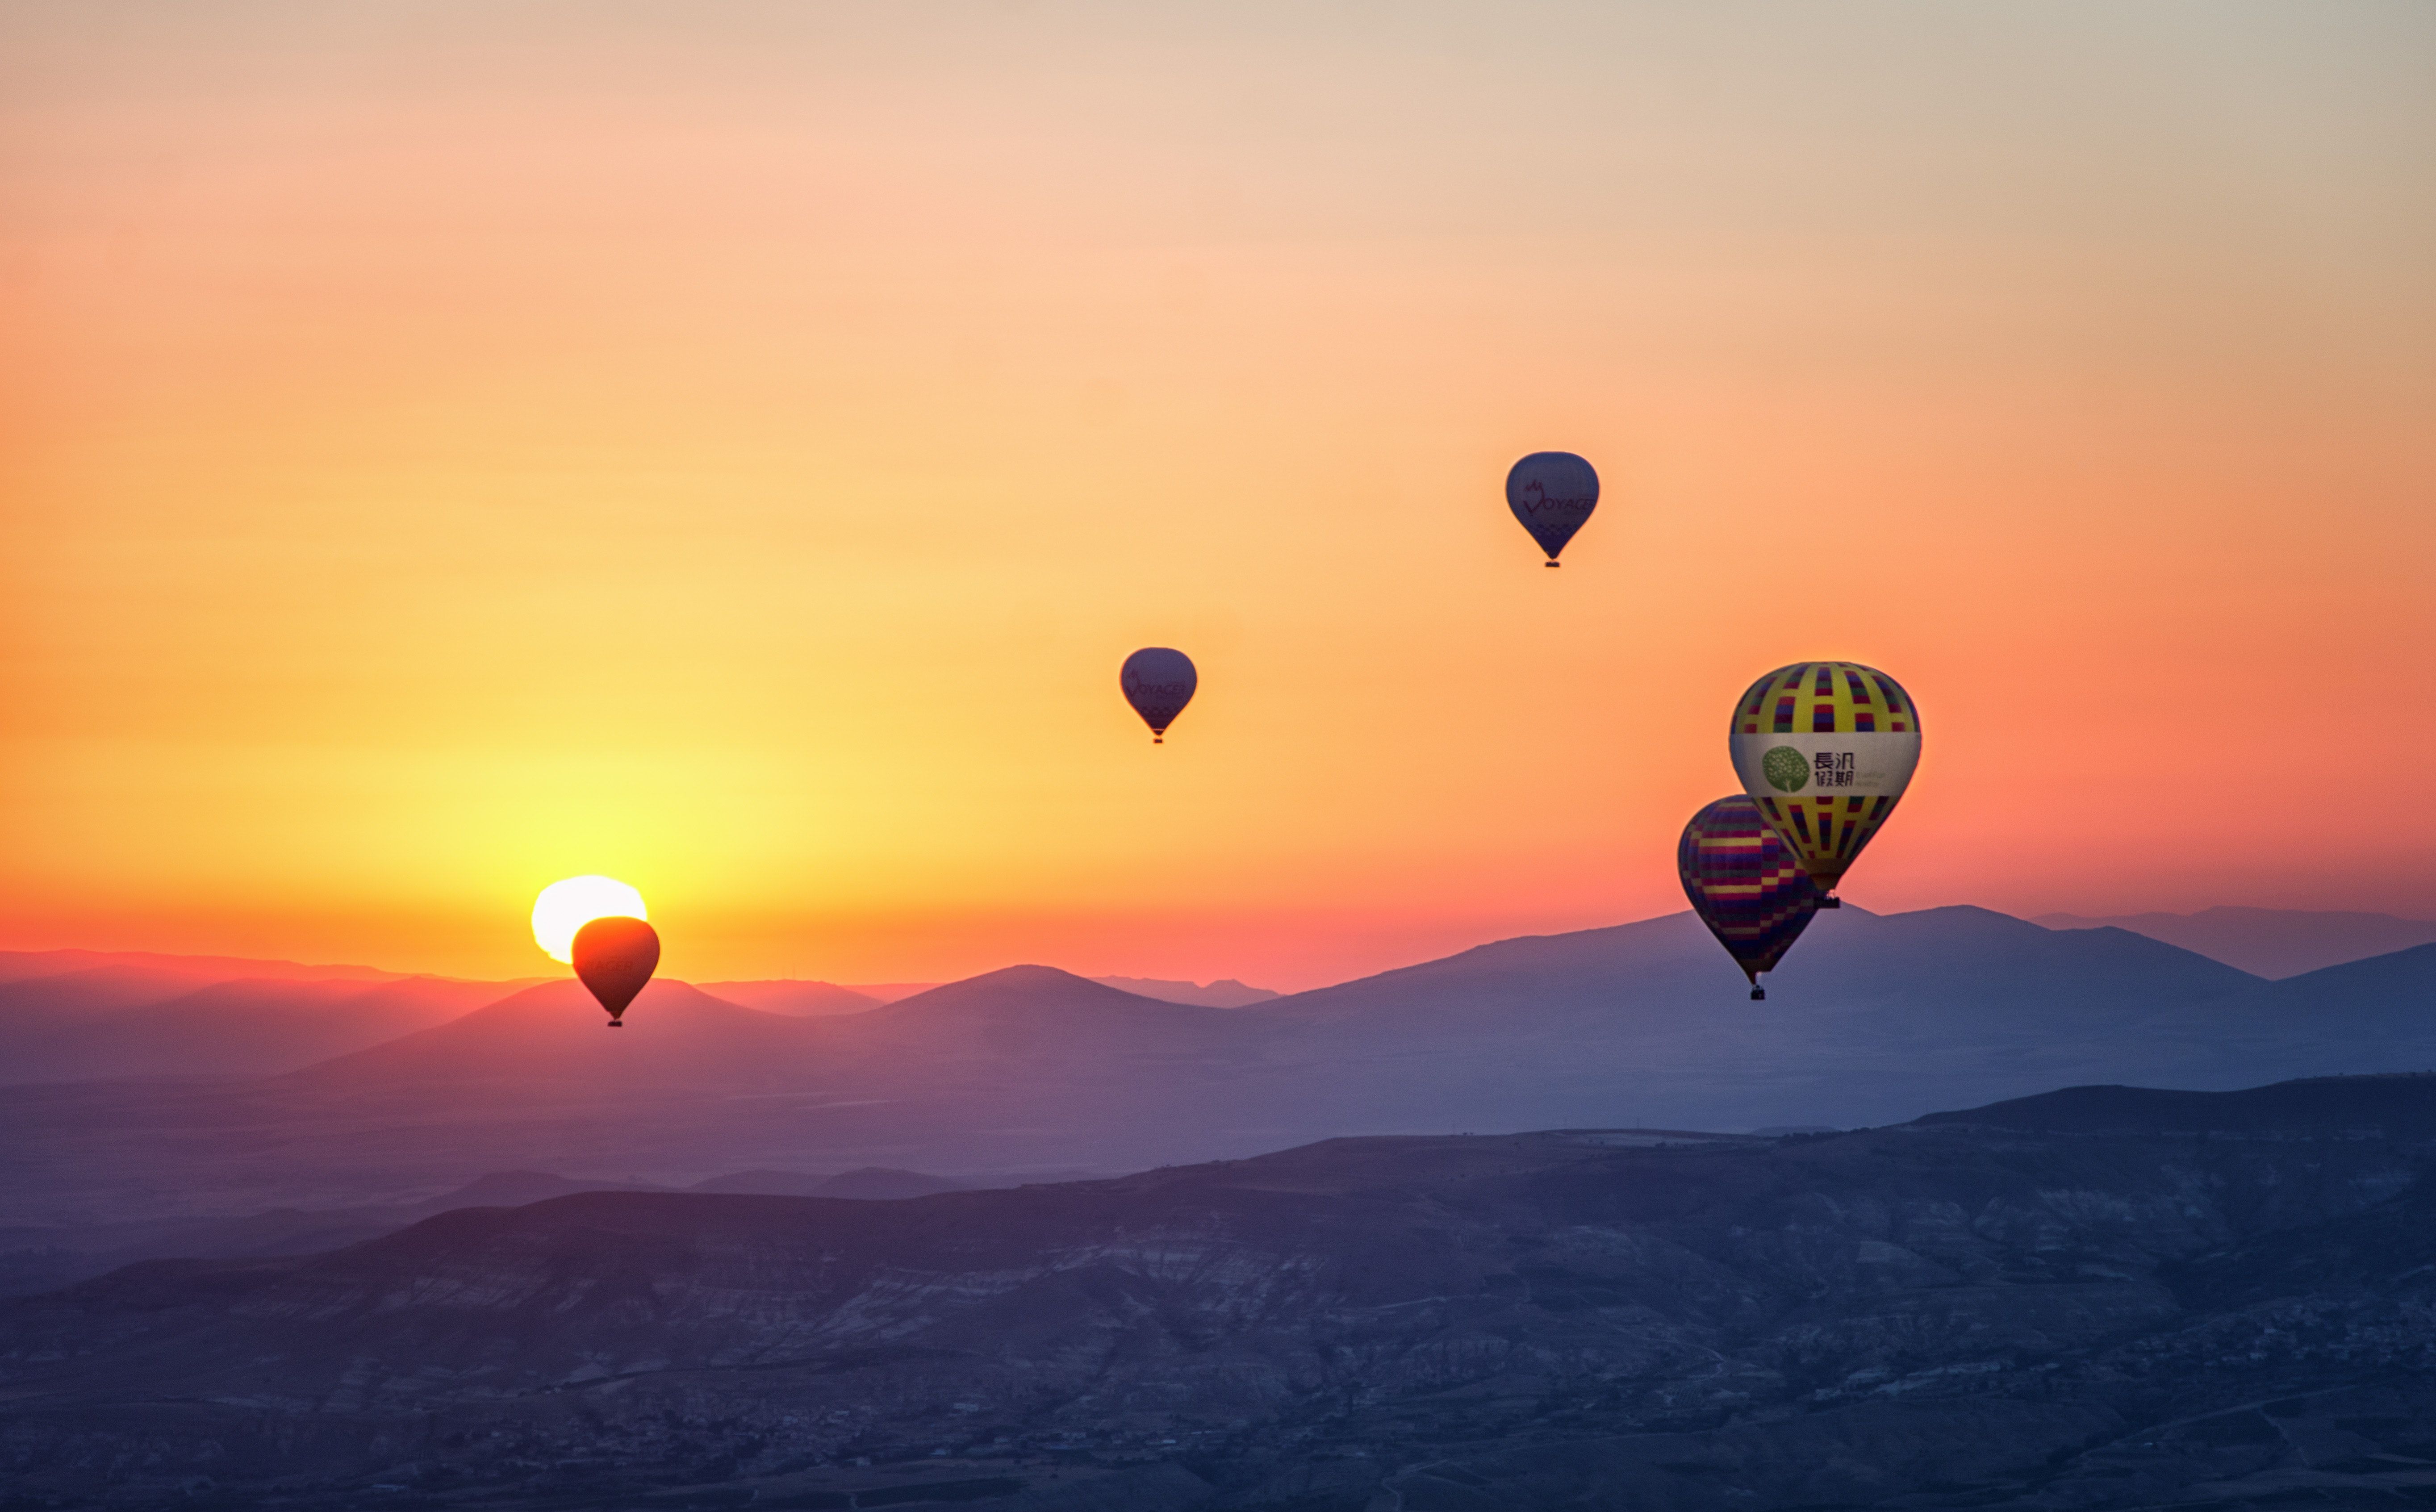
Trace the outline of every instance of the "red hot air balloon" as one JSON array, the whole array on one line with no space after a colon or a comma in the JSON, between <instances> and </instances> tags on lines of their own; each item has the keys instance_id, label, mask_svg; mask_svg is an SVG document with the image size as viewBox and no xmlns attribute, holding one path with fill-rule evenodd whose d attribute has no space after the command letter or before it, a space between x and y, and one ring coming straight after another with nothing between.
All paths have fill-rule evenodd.
<instances>
[{"instance_id":1,"label":"red hot air balloon","mask_svg":"<svg viewBox=\"0 0 2436 1512\"><path fill-rule=\"evenodd\" d=\"M1197 673L1189 656L1168 648L1144 648L1129 655L1121 669L1121 688L1125 698L1154 733L1154 743L1163 743L1163 733L1192 699L1197 687Z\"/></svg>"},{"instance_id":2,"label":"red hot air balloon","mask_svg":"<svg viewBox=\"0 0 2436 1512\"><path fill-rule=\"evenodd\" d=\"M621 1014L653 975L660 957L660 943L655 931L644 920L625 916L602 916L587 922L575 933L570 953L577 976L609 1014L609 1027L621 1027Z\"/></svg>"}]
</instances>

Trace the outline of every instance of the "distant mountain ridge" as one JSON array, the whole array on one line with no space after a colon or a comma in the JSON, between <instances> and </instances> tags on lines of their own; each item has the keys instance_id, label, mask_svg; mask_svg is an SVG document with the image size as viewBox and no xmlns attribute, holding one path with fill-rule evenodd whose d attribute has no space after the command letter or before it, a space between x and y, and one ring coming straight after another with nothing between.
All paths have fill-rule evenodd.
<instances>
[{"instance_id":1,"label":"distant mountain ridge","mask_svg":"<svg viewBox=\"0 0 2436 1512\"><path fill-rule=\"evenodd\" d=\"M405 1036L538 986L567 981L561 976L495 982L400 974L367 967L137 952L57 951L0 952L0 1027L9 1034L9 1053L0 1060L0 1086L168 1076L182 1079L271 1076ZM891 984L861 991L814 980L717 981L698 985L710 998L785 1018L861 1014L934 989L934 985ZM1117 988L1146 999L1227 1007L1273 999L1279 995L1227 980L1204 984L1112 978Z\"/></svg>"},{"instance_id":2,"label":"distant mountain ridge","mask_svg":"<svg viewBox=\"0 0 2436 1512\"><path fill-rule=\"evenodd\" d=\"M2106 918L2050 912L2029 921L2050 929L2120 928L2186 948L2268 979L2278 980L2436 941L2436 922L2371 912L2298 911L2242 907L2217 907L2190 914L2152 912Z\"/></svg>"},{"instance_id":3,"label":"distant mountain ridge","mask_svg":"<svg viewBox=\"0 0 2436 1512\"><path fill-rule=\"evenodd\" d=\"M750 1008L794 1017L815 1017L863 1012L880 1006L884 999L826 982L784 980L707 982L696 984L706 994Z\"/></svg>"},{"instance_id":4,"label":"distant mountain ridge","mask_svg":"<svg viewBox=\"0 0 2436 1512\"><path fill-rule=\"evenodd\" d=\"M237 980L278 980L385 982L420 974L342 964L314 965L280 960L140 951L119 951L72 948L38 951L0 951L0 982L98 970L140 971L203 983Z\"/></svg>"},{"instance_id":5,"label":"distant mountain ridge","mask_svg":"<svg viewBox=\"0 0 2436 1512\"><path fill-rule=\"evenodd\" d=\"M0 1060L0 1083L20 1084L133 1077L232 1077L289 1070L445 1021L498 996L499 984L348 971L330 977L219 978L192 966L107 964L0 978L0 1026L5 1026L8 1051Z\"/></svg>"},{"instance_id":6,"label":"distant mountain ridge","mask_svg":"<svg viewBox=\"0 0 2436 1512\"><path fill-rule=\"evenodd\" d=\"M574 1086L602 1090L711 1086L752 1091L786 1075L826 1021L747 1008L678 981L661 979L646 985L628 1011L629 1027L648 1020L652 1026L651 1048L641 1054L624 1048L625 1029L615 1030L580 982L570 980L548 982L506 996L438 1024L289 1073L282 1080L328 1088L385 1089L440 1085Z\"/></svg>"},{"instance_id":7,"label":"distant mountain ridge","mask_svg":"<svg viewBox=\"0 0 2436 1512\"><path fill-rule=\"evenodd\" d=\"M738 1173L695 1183L687 1190L715 1194L780 1195L874 1200L899 1200L974 1189L967 1184L917 1172L874 1167L868 1167L826 1175L787 1172L757 1171Z\"/></svg>"},{"instance_id":8,"label":"distant mountain ridge","mask_svg":"<svg viewBox=\"0 0 2436 1512\"><path fill-rule=\"evenodd\" d=\"M652 983L615 1032L576 983L548 982L401 1035L271 1077L168 1086L109 1082L18 1088L0 1104L0 1143L13 1160L0 1224L69 1227L145 1218L397 1205L500 1169L583 1170L676 1189L734 1171L913 1170L984 1186L1225 1157L1339 1135L1618 1126L1727 1129L1873 1126L2066 1085L2130 1083L2208 1090L2295 1076L2436 1068L2436 947L2422 947L2273 983L2126 930L2053 930L1969 906L1882 916L1850 906L1821 917L1756 1003L1730 962L1690 915L1494 944L1360 981L1233 1009L1167 1003L1039 965L1011 967L856 1012L805 1017L753 1009L672 980Z\"/></svg>"},{"instance_id":9,"label":"distant mountain ridge","mask_svg":"<svg viewBox=\"0 0 2436 1512\"><path fill-rule=\"evenodd\" d=\"M256 1076L291 1070L330 1056L380 1044L561 977L488 983L397 975L366 967L147 953L61 950L0 953L0 1021L16 1033L0 1082L83 1081L126 1076ZM1464 977L1488 994L1570 991L1554 940L1571 939L1593 977L1603 970L1600 940L1628 938L1593 930L1568 936L1524 937L1290 998L1320 1015L1343 1011L1356 1001ZM898 983L853 987L819 981L766 980L697 983L709 996L764 1013L798 1018L855 1015L936 990L934 985ZM1715 963L1713 948L1686 913L1611 928L1633 932L1630 969L1678 973L1686 992ZM1205 984L1113 976L1094 981L1139 997L1199 1006L1257 1007L1289 1001L1289 998L1226 979ZM2259 919L2434 932L2436 926L2363 914L2317 914L2219 909L2197 916L2142 915L2134 931L2157 939L2160 919L2209 927L2230 923L2245 935ZM1527 960L1522 973L1500 986L1500 962ZM2049 915L2048 926L2104 927L2063 915ZM1807 944L1787 967L1798 975L1811 957Z\"/></svg>"},{"instance_id":10,"label":"distant mountain ridge","mask_svg":"<svg viewBox=\"0 0 2436 1512\"><path fill-rule=\"evenodd\" d=\"M1284 995L1269 989L1250 986L1235 979L1221 979L1205 983L1119 976L1099 976L1088 980L1138 995L1168 1001L1220 1008L1243 1007L1276 999Z\"/></svg>"}]
</instances>

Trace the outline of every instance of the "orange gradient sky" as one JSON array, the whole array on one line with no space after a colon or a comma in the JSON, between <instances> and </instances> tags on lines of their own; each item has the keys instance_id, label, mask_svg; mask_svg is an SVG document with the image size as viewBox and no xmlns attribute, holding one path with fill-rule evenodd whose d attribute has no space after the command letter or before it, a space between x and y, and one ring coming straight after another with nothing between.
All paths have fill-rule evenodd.
<instances>
[{"instance_id":1,"label":"orange gradient sky","mask_svg":"<svg viewBox=\"0 0 2436 1512\"><path fill-rule=\"evenodd\" d=\"M602 871L646 893L674 975L936 979L1031 959L1085 970L1308 985L1499 937L1679 909L1671 847L1687 814L1730 789L1725 708L1757 672L1818 655L1882 665L1921 699L1927 750L1912 791L1846 888L1857 904L2097 912L2241 903L2436 914L2436 808L2414 798L2436 750L2436 9L2425 5L1243 6L57 3L0 11L0 903L7 945L209 949L496 976L548 970L524 924L541 884ZM1514 457L1558 446L1593 459L1607 495L1559 572L1544 571L1500 494ZM1188 650L1203 691L1159 749L1117 697L1117 664L1143 643Z\"/></svg>"}]
</instances>

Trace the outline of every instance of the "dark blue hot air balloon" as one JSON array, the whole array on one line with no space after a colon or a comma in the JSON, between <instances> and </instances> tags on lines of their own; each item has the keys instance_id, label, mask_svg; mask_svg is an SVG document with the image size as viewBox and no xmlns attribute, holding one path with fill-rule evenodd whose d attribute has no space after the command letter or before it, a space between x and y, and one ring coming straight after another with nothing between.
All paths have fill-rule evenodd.
<instances>
[{"instance_id":1,"label":"dark blue hot air balloon","mask_svg":"<svg viewBox=\"0 0 2436 1512\"><path fill-rule=\"evenodd\" d=\"M1163 733L1188 704L1197 688L1197 675L1192 662L1182 652L1168 648L1146 648L1130 654L1121 669L1121 687L1128 703L1152 729L1155 743L1163 743Z\"/></svg>"},{"instance_id":2,"label":"dark blue hot air balloon","mask_svg":"<svg viewBox=\"0 0 2436 1512\"><path fill-rule=\"evenodd\" d=\"M1546 554L1549 568L1558 566L1557 555L1592 514L1599 495L1598 477L1590 463L1579 456L1565 452L1537 452L1522 458L1510 470L1505 486L1510 510Z\"/></svg>"},{"instance_id":3,"label":"dark blue hot air balloon","mask_svg":"<svg viewBox=\"0 0 2436 1512\"><path fill-rule=\"evenodd\" d=\"M1739 794L1709 804L1687 824L1679 843L1679 872L1693 908L1750 979L1752 999L1766 998L1757 977L1774 966L1814 917L1822 897L1801 864L1749 797Z\"/></svg>"}]
</instances>

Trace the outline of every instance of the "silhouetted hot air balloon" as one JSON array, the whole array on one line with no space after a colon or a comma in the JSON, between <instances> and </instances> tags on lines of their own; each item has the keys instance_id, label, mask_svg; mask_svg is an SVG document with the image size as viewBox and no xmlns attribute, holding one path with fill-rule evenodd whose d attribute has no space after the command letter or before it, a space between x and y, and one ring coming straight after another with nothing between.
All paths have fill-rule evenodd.
<instances>
[{"instance_id":1,"label":"silhouetted hot air balloon","mask_svg":"<svg viewBox=\"0 0 2436 1512\"><path fill-rule=\"evenodd\" d=\"M1756 681L1736 706L1729 734L1734 769L1746 791L1826 896L1820 907L1837 907L1831 891L1901 799L1920 757L1921 731L1917 706L1893 678L1858 663L1820 661L1783 667Z\"/></svg>"},{"instance_id":2,"label":"silhouetted hot air balloon","mask_svg":"<svg viewBox=\"0 0 2436 1512\"><path fill-rule=\"evenodd\" d=\"M575 934L570 954L578 977L609 1014L609 1027L620 1027L623 1011L653 975L660 956L660 942L652 926L640 919L623 916L603 916L587 921Z\"/></svg>"},{"instance_id":3,"label":"silhouetted hot air balloon","mask_svg":"<svg viewBox=\"0 0 2436 1512\"><path fill-rule=\"evenodd\" d=\"M1128 703L1152 729L1155 743L1163 743L1163 733L1188 704L1197 688L1197 674L1192 663L1183 652L1164 648L1144 648L1128 656L1121 669L1121 687Z\"/></svg>"},{"instance_id":4,"label":"silhouetted hot air balloon","mask_svg":"<svg viewBox=\"0 0 2436 1512\"><path fill-rule=\"evenodd\" d=\"M1557 567L1558 554L1592 514L1600 493L1596 472L1584 458L1566 452L1538 452L1522 458L1510 470L1505 486L1509 508L1547 556L1546 566Z\"/></svg>"},{"instance_id":5,"label":"silhouetted hot air balloon","mask_svg":"<svg viewBox=\"0 0 2436 1512\"><path fill-rule=\"evenodd\" d=\"M1691 906L1750 979L1752 999L1766 999L1757 978L1773 967L1808 925L1820 904L1820 894L1750 799L1737 794L1707 805L1688 822L1679 843L1679 873Z\"/></svg>"}]
</instances>

